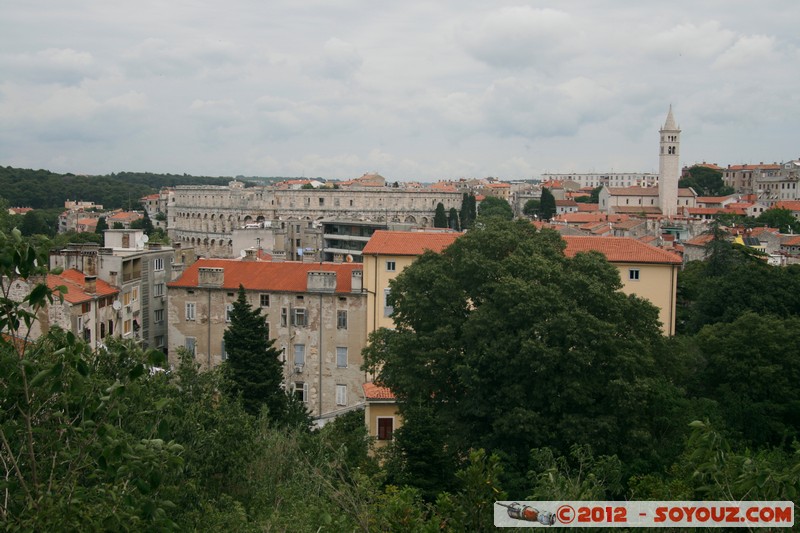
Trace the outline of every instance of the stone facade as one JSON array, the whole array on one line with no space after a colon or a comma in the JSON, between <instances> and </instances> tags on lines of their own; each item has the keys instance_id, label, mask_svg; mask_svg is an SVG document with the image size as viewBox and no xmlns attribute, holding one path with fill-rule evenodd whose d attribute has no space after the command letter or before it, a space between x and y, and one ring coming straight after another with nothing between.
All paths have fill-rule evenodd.
<instances>
[{"instance_id":1,"label":"stone facade","mask_svg":"<svg viewBox=\"0 0 800 533\"><path fill-rule=\"evenodd\" d=\"M273 187L259 187L245 188L243 183L234 180L228 187L210 186L180 186L175 188L168 206L169 234L173 241L196 247L197 254L209 257L233 257L233 230L249 227L267 227L273 229L275 250L283 252L287 260L297 259L296 249L321 249L322 229L315 222L327 220L345 220L368 221L391 224L407 224L423 228L432 226L437 203L442 203L447 213L452 208L460 209L463 193L426 189L409 189L397 187L363 187L284 190Z\"/></svg>"},{"instance_id":2,"label":"stone facade","mask_svg":"<svg viewBox=\"0 0 800 533\"><path fill-rule=\"evenodd\" d=\"M360 265L340 264L277 263L247 260L200 259L177 280L169 285L169 353L171 365L177 362L177 348L189 349L203 369L219 365L226 358L223 335L229 325L228 313L237 297L239 283L245 288L249 303L255 308L260 308L267 322L274 346L283 352L285 387L306 403L308 410L318 419L361 405L361 386L364 382L361 353L366 341L366 292L362 291L362 271Z\"/></svg>"}]
</instances>

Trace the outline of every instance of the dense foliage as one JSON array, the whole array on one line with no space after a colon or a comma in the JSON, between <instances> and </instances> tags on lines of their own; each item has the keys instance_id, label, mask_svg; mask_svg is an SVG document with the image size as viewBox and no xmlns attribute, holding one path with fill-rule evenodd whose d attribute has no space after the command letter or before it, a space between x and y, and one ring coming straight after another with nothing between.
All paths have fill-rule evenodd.
<instances>
[{"instance_id":1,"label":"dense foliage","mask_svg":"<svg viewBox=\"0 0 800 533\"><path fill-rule=\"evenodd\" d=\"M202 372L186 352L177 368L163 368L165 356L124 341L112 341L95 353L72 334L53 328L35 343L24 337L41 309L60 294L39 283L22 303L11 298L8 289L17 278L35 282L46 272L43 249L17 231L0 235L0 392L0 522L7 531L119 530L234 531L492 531L493 501L537 499L798 500L800 481L799 411L800 345L795 339L800 317L790 295L781 295L778 285L795 293L795 270L771 268L739 249L716 242L711 260L689 265L679 280L681 303L693 328L670 340L659 336L655 309L645 301L621 295L616 270L595 253L566 258L558 235L523 224L489 219L480 224L440 255L427 253L398 276L391 289L398 329L376 333L367 355L370 364L383 364L382 377L403 400L405 423L378 462L368 452L371 446L360 411L352 412L313 432L301 425L278 426L266 410L246 408L244 390L220 369Z\"/></svg>"},{"instance_id":2,"label":"dense foliage","mask_svg":"<svg viewBox=\"0 0 800 533\"><path fill-rule=\"evenodd\" d=\"M107 209L126 208L132 209L138 206L140 197L157 192L161 187L181 185L227 185L231 178L213 177L199 177L183 175L123 172L99 176L92 176L68 174L59 174L43 170L20 169L9 167L0 167L0 194L7 199L11 206L30 207L35 209L48 208L63 208L66 200L93 201Z\"/></svg>"},{"instance_id":3,"label":"dense foliage","mask_svg":"<svg viewBox=\"0 0 800 533\"><path fill-rule=\"evenodd\" d=\"M734 189L724 184L722 171L702 165L694 165L688 169L688 175L679 180L679 187L684 188L690 188L694 189L698 196L726 196L734 193Z\"/></svg>"}]
</instances>

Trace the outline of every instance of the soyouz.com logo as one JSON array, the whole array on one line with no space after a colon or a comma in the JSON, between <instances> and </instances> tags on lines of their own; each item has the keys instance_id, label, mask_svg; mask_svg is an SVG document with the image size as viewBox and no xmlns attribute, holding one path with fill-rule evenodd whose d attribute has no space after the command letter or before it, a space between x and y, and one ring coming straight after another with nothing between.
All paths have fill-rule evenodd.
<instances>
[{"instance_id":1,"label":"soyouz.com logo","mask_svg":"<svg viewBox=\"0 0 800 533\"><path fill-rule=\"evenodd\" d=\"M494 525L498 527L642 527L716 527L721 528L744 527L748 528L765 527L771 528L782 527L789 528L794 525L794 504L790 501L744 501L740 502L710 501L500 501L494 505Z\"/></svg>"}]
</instances>

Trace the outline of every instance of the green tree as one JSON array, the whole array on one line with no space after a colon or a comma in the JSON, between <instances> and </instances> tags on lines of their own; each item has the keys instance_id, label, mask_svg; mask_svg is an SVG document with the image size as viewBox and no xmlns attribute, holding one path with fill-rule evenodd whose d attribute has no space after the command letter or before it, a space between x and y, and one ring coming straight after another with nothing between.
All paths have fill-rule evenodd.
<instances>
[{"instance_id":1,"label":"green tree","mask_svg":"<svg viewBox=\"0 0 800 533\"><path fill-rule=\"evenodd\" d=\"M481 218L494 217L498 217L507 220L513 219L513 211L509 203L501 198L491 196L487 196L480 204L478 213Z\"/></svg>"},{"instance_id":2,"label":"green tree","mask_svg":"<svg viewBox=\"0 0 800 533\"><path fill-rule=\"evenodd\" d=\"M448 227L455 231L460 231L460 224L458 212L455 208L451 208L449 212L448 221Z\"/></svg>"},{"instance_id":3,"label":"green tree","mask_svg":"<svg viewBox=\"0 0 800 533\"><path fill-rule=\"evenodd\" d=\"M688 176L679 180L679 187L684 188L692 187L699 196L726 196L734 193L733 189L725 185L723 179L723 173L719 170L700 165L694 165L688 169Z\"/></svg>"},{"instance_id":4,"label":"green tree","mask_svg":"<svg viewBox=\"0 0 800 533\"><path fill-rule=\"evenodd\" d=\"M781 233L800 233L800 222L794 218L791 210L780 208L772 208L760 214L756 219L756 223L760 225L765 225L774 228L778 228Z\"/></svg>"},{"instance_id":5,"label":"green tree","mask_svg":"<svg viewBox=\"0 0 800 533\"><path fill-rule=\"evenodd\" d=\"M462 230L470 229L474 223L476 216L477 216L476 201L475 195L471 193L464 193L462 197L462 204L459 212L460 216L460 225Z\"/></svg>"},{"instance_id":6,"label":"green tree","mask_svg":"<svg viewBox=\"0 0 800 533\"><path fill-rule=\"evenodd\" d=\"M539 216L541 202L537 199L529 199L524 205L523 210L523 214L530 217Z\"/></svg>"},{"instance_id":7,"label":"green tree","mask_svg":"<svg viewBox=\"0 0 800 533\"><path fill-rule=\"evenodd\" d=\"M570 260L563 255L565 245L555 231L538 231L526 221L508 222L488 218L484 226L469 232L440 254L425 253L391 282L390 302L394 307L395 330L377 330L364 352L367 369L379 372L379 380L391 388L403 404L428 403L442 426L448 428L448 448L458 454L477 447L501 454L512 473L526 472L529 450L547 445L564 454L571 444L591 443L601 455L619 454L621 459L636 457L638 469L665 459L658 456L669 429L648 413L656 403L652 395L671 389L657 374L653 352L662 342L656 308L642 299L622 294L618 271L598 253L579 254Z\"/></svg>"},{"instance_id":8,"label":"green tree","mask_svg":"<svg viewBox=\"0 0 800 533\"><path fill-rule=\"evenodd\" d=\"M448 228L448 219L443 203L439 202L436 207L434 218L434 228Z\"/></svg>"},{"instance_id":9,"label":"green tree","mask_svg":"<svg viewBox=\"0 0 800 533\"><path fill-rule=\"evenodd\" d=\"M109 229L106 219L106 217L102 216L97 219L98 220L95 231L98 234L102 235L105 230Z\"/></svg>"},{"instance_id":10,"label":"green tree","mask_svg":"<svg viewBox=\"0 0 800 533\"><path fill-rule=\"evenodd\" d=\"M556 203L555 198L552 193L548 188L544 187L543 186L541 194L540 207L539 215L542 220L548 221L556 214Z\"/></svg>"},{"instance_id":11,"label":"green tree","mask_svg":"<svg viewBox=\"0 0 800 533\"><path fill-rule=\"evenodd\" d=\"M232 390L235 395L240 395L246 411L252 415L257 415L265 404L268 408L270 419L283 422L288 412L288 398L282 387L283 375L280 351L274 347L274 340L269 339L265 318L261 314L260 308L253 309L248 301L244 288L240 285L237 299L230 314L230 325L223 335L227 357L227 365L233 385Z\"/></svg>"},{"instance_id":12,"label":"green tree","mask_svg":"<svg viewBox=\"0 0 800 533\"><path fill-rule=\"evenodd\" d=\"M43 215L40 211L35 210L27 212L24 216L20 229L24 236L30 236L39 234L43 235L52 236L55 232L47 223Z\"/></svg>"}]
</instances>

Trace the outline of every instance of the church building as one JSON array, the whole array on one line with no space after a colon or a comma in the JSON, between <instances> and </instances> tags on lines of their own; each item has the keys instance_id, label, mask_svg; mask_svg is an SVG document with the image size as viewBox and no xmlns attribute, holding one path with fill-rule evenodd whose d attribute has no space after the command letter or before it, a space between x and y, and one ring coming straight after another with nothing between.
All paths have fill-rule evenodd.
<instances>
[{"instance_id":1,"label":"church building","mask_svg":"<svg viewBox=\"0 0 800 533\"><path fill-rule=\"evenodd\" d=\"M692 188L679 189L678 184L681 172L680 159L680 129L676 123L670 106L666 120L660 131L659 173L657 186L651 187L604 187L599 194L599 210L611 214L625 214L667 218L679 215L684 207L696 207L696 193Z\"/></svg>"}]
</instances>

